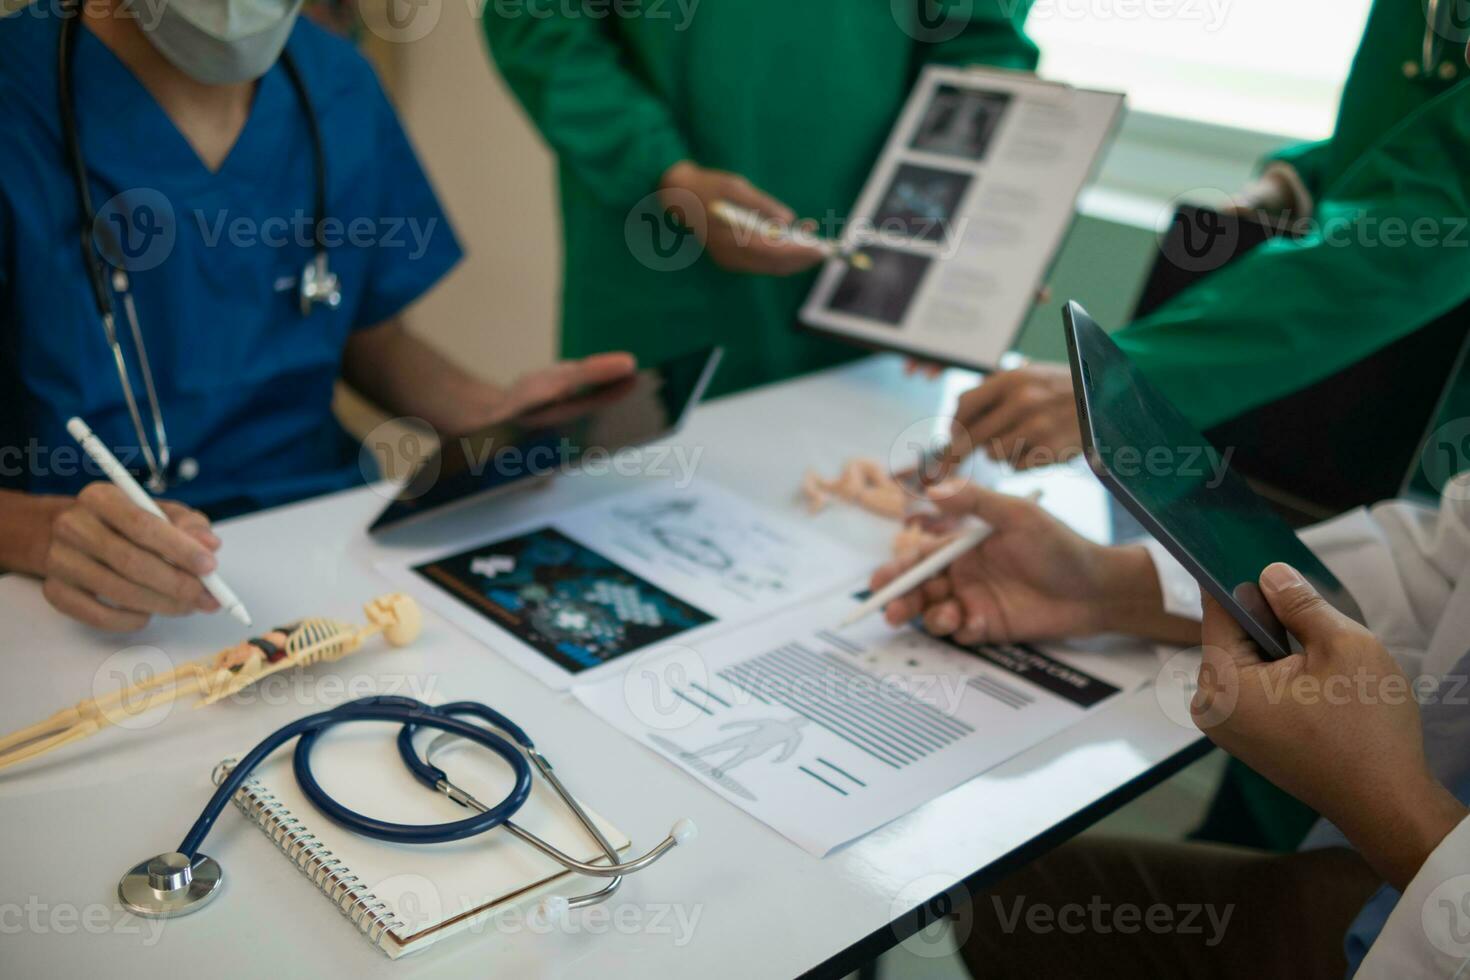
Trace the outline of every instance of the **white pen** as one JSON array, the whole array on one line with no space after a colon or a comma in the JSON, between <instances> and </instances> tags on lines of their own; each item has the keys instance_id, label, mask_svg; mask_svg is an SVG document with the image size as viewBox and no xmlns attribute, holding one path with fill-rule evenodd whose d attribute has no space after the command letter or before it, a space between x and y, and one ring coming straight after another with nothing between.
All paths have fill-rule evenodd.
<instances>
[{"instance_id":1,"label":"white pen","mask_svg":"<svg viewBox=\"0 0 1470 980\"><path fill-rule=\"evenodd\" d=\"M839 629L850 626L914 589L949 566L965 553L981 544L992 532L993 528L988 523L975 519L970 526L961 531L956 537L873 594L839 624ZM1035 504L1041 497L1041 491L1035 491L1025 498Z\"/></svg>"},{"instance_id":2,"label":"white pen","mask_svg":"<svg viewBox=\"0 0 1470 980\"><path fill-rule=\"evenodd\" d=\"M846 247L836 241L820 238L814 234L790 227L764 217L754 211L731 203L725 200L717 200L711 208L714 215L731 227L762 235L779 242L785 242L817 249L829 258L845 262L861 270L872 269L872 259L860 250Z\"/></svg>"},{"instance_id":3,"label":"white pen","mask_svg":"<svg viewBox=\"0 0 1470 980\"><path fill-rule=\"evenodd\" d=\"M149 494L144 490L81 418L73 417L66 424L67 430L110 480L137 506L167 522L168 518ZM216 571L200 577L202 583L232 617L247 627L253 624L243 604Z\"/></svg>"}]
</instances>

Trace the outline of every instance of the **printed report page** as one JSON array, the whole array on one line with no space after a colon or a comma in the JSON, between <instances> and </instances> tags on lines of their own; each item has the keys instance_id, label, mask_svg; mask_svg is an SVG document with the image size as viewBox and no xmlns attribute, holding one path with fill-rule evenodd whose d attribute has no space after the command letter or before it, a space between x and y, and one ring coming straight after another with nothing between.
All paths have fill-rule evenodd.
<instances>
[{"instance_id":1,"label":"printed report page","mask_svg":"<svg viewBox=\"0 0 1470 980\"><path fill-rule=\"evenodd\" d=\"M1013 344L1075 215L1075 205L1114 129L1123 105L1122 95L1074 89L1011 72L931 68L922 75L844 231L843 245L860 250L858 262L829 261L802 311L807 326L864 343L976 369L993 369Z\"/></svg>"}]
</instances>

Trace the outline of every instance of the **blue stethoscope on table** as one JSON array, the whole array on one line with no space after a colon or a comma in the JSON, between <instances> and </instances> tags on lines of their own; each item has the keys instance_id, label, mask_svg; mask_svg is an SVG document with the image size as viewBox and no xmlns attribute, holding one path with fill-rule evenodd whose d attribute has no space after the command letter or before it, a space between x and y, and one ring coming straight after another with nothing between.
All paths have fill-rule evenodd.
<instances>
[{"instance_id":1,"label":"blue stethoscope on table","mask_svg":"<svg viewBox=\"0 0 1470 980\"><path fill-rule=\"evenodd\" d=\"M118 895L125 909L147 918L167 918L194 912L217 894L223 879L219 864L199 850L219 815L261 762L283 744L296 737L292 768L300 788L313 805L333 821L360 835L397 844L429 844L460 841L501 827L573 873L613 879L597 891L569 899L558 897L542 902L540 913L554 919L568 910L604 902L619 888L622 876L648 867L677 845L693 839L696 827L686 818L677 821L665 839L641 857L620 863L615 849L553 771L553 767L519 726L481 702L457 702L435 707L404 697L382 696L361 699L293 721L265 738L229 771L176 850L152 857L131 868L119 882ZM372 818L345 807L326 793L311 773L311 752L321 732L340 724L364 721L401 723L396 742L401 760L421 783L478 813L462 820L430 825L399 824ZM512 820L530 794L532 775L527 757L601 849L607 864L578 861ZM507 763L515 776L513 786L500 802L488 806L454 784L431 760L440 747L462 738L487 748ZM421 759L413 744L413 733L422 727L441 731ZM509 736L463 720L458 716L473 716Z\"/></svg>"},{"instance_id":2,"label":"blue stethoscope on table","mask_svg":"<svg viewBox=\"0 0 1470 980\"><path fill-rule=\"evenodd\" d=\"M99 221L92 201L76 118L72 68L79 29L80 0L65 0L58 47L58 105L64 144L81 218L80 235L82 257L97 310L120 380L124 398L148 472L147 489L157 495L168 489L171 451L127 273L117 262L108 276L93 237L111 231ZM299 302L303 318L319 304L335 310L343 300L338 278L330 269L324 231L326 204L326 155L320 126L297 66L288 52L281 52L280 63L292 85L307 122L314 152L314 188L313 255L304 267L299 280ZM150 441L118 338L113 295L121 301L129 327L150 412L153 434ZM177 478L184 483L197 475L197 463L187 458L179 463ZM120 255L116 240L108 242L113 255Z\"/></svg>"}]
</instances>

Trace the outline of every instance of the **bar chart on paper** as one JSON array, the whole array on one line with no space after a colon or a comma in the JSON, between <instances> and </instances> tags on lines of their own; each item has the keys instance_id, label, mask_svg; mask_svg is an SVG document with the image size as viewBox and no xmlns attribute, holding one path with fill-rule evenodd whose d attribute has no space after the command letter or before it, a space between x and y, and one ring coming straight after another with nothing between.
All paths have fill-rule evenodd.
<instances>
[{"instance_id":1,"label":"bar chart on paper","mask_svg":"<svg viewBox=\"0 0 1470 980\"><path fill-rule=\"evenodd\" d=\"M622 678L576 687L573 693L598 715L665 757L818 857L882 825L1070 725L1140 679L1124 668L1105 678L1094 664L1087 672L1068 662L1067 655L1020 645L966 649L910 629L893 631L875 617L841 630L832 628L858 601L843 590L756 624L691 645L670 645L643 653Z\"/></svg>"},{"instance_id":2,"label":"bar chart on paper","mask_svg":"<svg viewBox=\"0 0 1470 980\"><path fill-rule=\"evenodd\" d=\"M781 705L822 725L838 739L876 763L898 770L974 732L973 726L949 716L932 705L895 689L882 701L854 695L869 687L869 675L830 648L860 655L862 649L830 632L817 633L818 644L796 641L738 663L718 673L720 678L758 701ZM807 680L820 677L830 671L833 683L809 685Z\"/></svg>"}]
</instances>

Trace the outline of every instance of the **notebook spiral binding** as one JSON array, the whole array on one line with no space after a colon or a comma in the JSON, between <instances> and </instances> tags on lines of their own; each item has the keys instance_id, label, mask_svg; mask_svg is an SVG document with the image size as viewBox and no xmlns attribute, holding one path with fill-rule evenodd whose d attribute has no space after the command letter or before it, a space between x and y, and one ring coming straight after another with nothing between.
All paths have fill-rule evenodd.
<instances>
[{"instance_id":1,"label":"notebook spiral binding","mask_svg":"<svg viewBox=\"0 0 1470 980\"><path fill-rule=\"evenodd\" d=\"M276 845L321 892L332 900L342 914L383 953L382 940L390 931L402 928L404 923L355 876L295 817L289 809L255 779L249 779L232 798L238 809L262 828ZM222 784L237 760L227 759L216 765L211 778L215 785Z\"/></svg>"}]
</instances>

